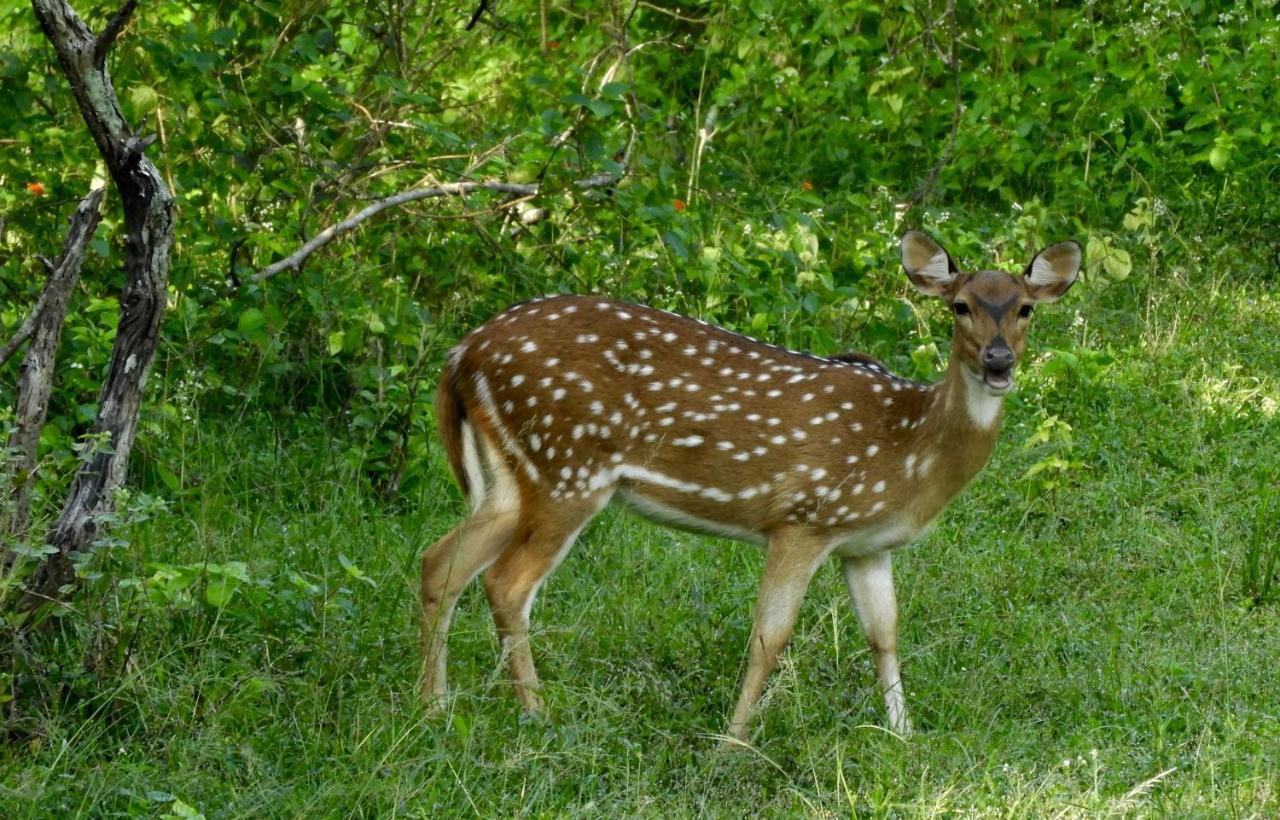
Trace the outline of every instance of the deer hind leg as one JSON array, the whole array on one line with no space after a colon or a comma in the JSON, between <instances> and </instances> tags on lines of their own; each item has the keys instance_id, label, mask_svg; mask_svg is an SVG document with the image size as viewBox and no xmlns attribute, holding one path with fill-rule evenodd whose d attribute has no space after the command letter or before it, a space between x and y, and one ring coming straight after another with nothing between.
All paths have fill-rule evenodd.
<instances>
[{"instance_id":1,"label":"deer hind leg","mask_svg":"<svg viewBox=\"0 0 1280 820\"><path fill-rule=\"evenodd\" d=\"M423 664L421 682L421 695L429 703L446 695L446 639L453 611L460 593L473 578L493 562L510 543L519 522L519 504L514 482L509 471L502 464L494 465L491 486L487 487L474 431L467 424L463 430L466 446L466 471L476 507L459 526L426 550L421 559L421 619Z\"/></svg>"},{"instance_id":2,"label":"deer hind leg","mask_svg":"<svg viewBox=\"0 0 1280 820\"><path fill-rule=\"evenodd\" d=\"M484 581L502 650L517 699L526 711L535 712L542 710L538 679L529 644L529 615L538 590L547 577L567 555L580 531L608 500L610 493L606 492L593 498L574 502L550 502L526 505L515 536L485 574Z\"/></svg>"},{"instance_id":3,"label":"deer hind leg","mask_svg":"<svg viewBox=\"0 0 1280 820\"><path fill-rule=\"evenodd\" d=\"M766 682L789 638L812 575L827 552L827 544L804 534L782 534L770 538L757 601L751 638L748 665L738 702L729 723L728 734L739 741L747 740L749 715L762 693Z\"/></svg>"},{"instance_id":4,"label":"deer hind leg","mask_svg":"<svg viewBox=\"0 0 1280 820\"><path fill-rule=\"evenodd\" d=\"M862 630L873 653L879 685L882 690L891 729L902 736L911 732L900 675L897 648L897 609L889 552L884 552L869 556L844 558L843 570Z\"/></svg>"},{"instance_id":5,"label":"deer hind leg","mask_svg":"<svg viewBox=\"0 0 1280 820\"><path fill-rule=\"evenodd\" d=\"M431 701L446 694L446 638L455 605L462 590L478 573L495 560L510 540L516 528L519 512L515 509L498 509L486 504L472 514L455 529L427 550L421 559L421 612L423 667L421 690L424 699Z\"/></svg>"}]
</instances>

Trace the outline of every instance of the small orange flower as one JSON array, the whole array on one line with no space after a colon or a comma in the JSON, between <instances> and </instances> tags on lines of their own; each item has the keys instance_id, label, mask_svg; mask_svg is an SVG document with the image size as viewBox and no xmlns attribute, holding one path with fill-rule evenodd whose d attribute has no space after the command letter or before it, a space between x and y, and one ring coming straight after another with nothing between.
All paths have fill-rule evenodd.
<instances>
[{"instance_id":1,"label":"small orange flower","mask_svg":"<svg viewBox=\"0 0 1280 820\"><path fill-rule=\"evenodd\" d=\"M559 41L548 41L546 44L547 48L551 50L558 49L561 44Z\"/></svg>"},{"instance_id":2,"label":"small orange flower","mask_svg":"<svg viewBox=\"0 0 1280 820\"><path fill-rule=\"evenodd\" d=\"M806 180L801 183L802 190L806 192L811 192L814 187L810 181Z\"/></svg>"},{"instance_id":3,"label":"small orange flower","mask_svg":"<svg viewBox=\"0 0 1280 820\"><path fill-rule=\"evenodd\" d=\"M686 210L686 205L684 201L680 199L675 199L673 202L674 209L678 212L682 212Z\"/></svg>"},{"instance_id":4,"label":"small orange flower","mask_svg":"<svg viewBox=\"0 0 1280 820\"><path fill-rule=\"evenodd\" d=\"M38 182L31 182L26 185L28 192L35 196L43 196L45 193L45 189L42 183Z\"/></svg>"}]
</instances>

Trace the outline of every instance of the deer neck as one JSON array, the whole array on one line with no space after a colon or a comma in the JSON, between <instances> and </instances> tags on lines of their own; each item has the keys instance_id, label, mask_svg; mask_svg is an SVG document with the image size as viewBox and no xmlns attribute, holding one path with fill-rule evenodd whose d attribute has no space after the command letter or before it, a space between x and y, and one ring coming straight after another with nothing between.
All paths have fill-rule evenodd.
<instances>
[{"instance_id":1,"label":"deer neck","mask_svg":"<svg viewBox=\"0 0 1280 820\"><path fill-rule=\"evenodd\" d=\"M930 505L943 505L961 491L983 467L993 451L1002 421L1004 398L986 393L979 376L972 375L953 353L944 379L935 385L929 397L923 423L915 430L911 450L930 460L930 464L937 473L929 482L922 482L921 488L930 498Z\"/></svg>"}]
</instances>

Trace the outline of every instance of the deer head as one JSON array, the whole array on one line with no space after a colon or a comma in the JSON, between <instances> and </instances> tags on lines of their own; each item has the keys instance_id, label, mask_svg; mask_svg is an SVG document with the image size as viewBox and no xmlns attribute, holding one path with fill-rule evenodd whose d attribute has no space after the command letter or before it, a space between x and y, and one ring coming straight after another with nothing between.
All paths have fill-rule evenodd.
<instances>
[{"instance_id":1,"label":"deer head","mask_svg":"<svg viewBox=\"0 0 1280 820\"><path fill-rule=\"evenodd\" d=\"M969 376L991 395L1002 395L1012 387L1013 373L1024 352L1028 325L1035 304L1058 300L1077 279L1081 263L1081 250L1078 242L1068 241L1050 246L1039 252L1027 266L1022 275L986 270L970 273L961 272L947 252L931 238L917 231L908 231L901 240L902 263L909 278L920 293L941 298L948 303L955 317L952 354Z\"/></svg>"}]
</instances>

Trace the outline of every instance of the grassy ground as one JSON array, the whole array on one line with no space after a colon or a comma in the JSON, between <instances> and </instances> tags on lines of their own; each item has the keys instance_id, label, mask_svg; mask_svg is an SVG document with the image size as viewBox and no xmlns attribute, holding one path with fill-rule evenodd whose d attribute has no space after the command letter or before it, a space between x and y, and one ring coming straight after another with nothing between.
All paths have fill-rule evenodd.
<instances>
[{"instance_id":1,"label":"grassy ground","mask_svg":"<svg viewBox=\"0 0 1280 820\"><path fill-rule=\"evenodd\" d=\"M425 717L416 701L415 552L454 525L462 504L441 471L439 491L395 511L363 494L336 456L342 444L290 419L190 424L185 476L194 489L171 500L171 512L132 524L110 568L127 576L151 576L160 561L179 580L149 586L151 601L99 583L83 620L100 626L49 640L68 658L81 657L86 634L105 634L114 674L68 661L49 670L49 708L28 707L20 743L0 750L0 814L9 817L78 813L335 816L850 815L917 814L1273 816L1280 812L1280 603L1253 604L1245 594L1244 563L1249 549L1275 549L1276 522L1258 501L1275 476L1280 390L1280 303L1264 283L1202 277L1120 297L1079 292L1037 316L1029 365L993 462L927 539L897 556L905 681L919 732L905 743L887 733L869 659L837 571L818 573L790 648L774 676L748 752L720 754L716 742L736 693L761 555L753 547L656 528L609 512L599 519L545 589L535 610L535 647L552 712L549 720L521 718L500 676L489 614L477 587L464 596L452 635L451 678L457 697L444 717ZM210 607L203 579L182 591L183 565L243 561L248 580ZM1116 361L1085 355L1074 365L1048 349L1109 351ZM1025 447L1039 429L1049 441Z\"/></svg>"}]
</instances>

